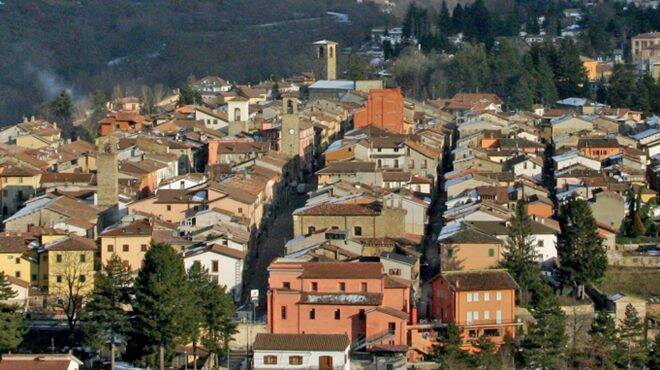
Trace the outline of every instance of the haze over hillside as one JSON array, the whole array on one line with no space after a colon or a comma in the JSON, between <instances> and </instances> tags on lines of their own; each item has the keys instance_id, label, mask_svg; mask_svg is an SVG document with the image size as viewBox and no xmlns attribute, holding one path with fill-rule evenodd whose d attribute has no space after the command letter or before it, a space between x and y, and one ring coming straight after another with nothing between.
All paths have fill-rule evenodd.
<instances>
[{"instance_id":1,"label":"haze over hillside","mask_svg":"<svg viewBox=\"0 0 660 370\"><path fill-rule=\"evenodd\" d=\"M238 82L258 81L273 75L285 75L311 68L311 55L309 45L312 41L324 38L336 39L344 46L359 44L371 26L384 24L383 16L373 4L358 4L353 0L254 0L250 1L234 0L147 0L143 1L123 0L5 0L0 5L0 83L0 124L13 123L24 115L32 115L41 103L51 99L62 89L69 89L76 98L97 90L110 92L115 84L140 86L162 83L169 87L179 86L191 75L218 74L225 78ZM328 11L346 13L349 19L328 15Z\"/></svg>"}]
</instances>

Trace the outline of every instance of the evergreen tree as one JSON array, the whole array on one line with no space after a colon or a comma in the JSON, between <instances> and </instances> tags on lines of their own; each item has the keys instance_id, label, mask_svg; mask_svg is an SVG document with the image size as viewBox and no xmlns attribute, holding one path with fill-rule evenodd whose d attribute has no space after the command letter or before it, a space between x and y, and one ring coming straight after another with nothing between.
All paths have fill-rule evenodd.
<instances>
[{"instance_id":1,"label":"evergreen tree","mask_svg":"<svg viewBox=\"0 0 660 370\"><path fill-rule=\"evenodd\" d=\"M552 70L545 57L541 56L535 63L534 73L536 82L535 89L536 102L545 105L551 105L558 100L558 93L554 82L554 78Z\"/></svg>"},{"instance_id":2,"label":"evergreen tree","mask_svg":"<svg viewBox=\"0 0 660 370\"><path fill-rule=\"evenodd\" d=\"M647 352L646 346L644 324L637 311L631 304L627 304L625 311L625 316L620 325L619 334L621 340L623 355L622 365L627 368L636 367L640 367L645 363Z\"/></svg>"},{"instance_id":3,"label":"evergreen tree","mask_svg":"<svg viewBox=\"0 0 660 370\"><path fill-rule=\"evenodd\" d=\"M74 109L73 103L69 94L67 91L63 90L50 104L50 112L57 121L58 123L62 124L70 122L73 115Z\"/></svg>"},{"instance_id":4,"label":"evergreen tree","mask_svg":"<svg viewBox=\"0 0 660 370\"><path fill-rule=\"evenodd\" d=\"M129 267L115 254L113 254L102 272L97 275L94 290L84 310L84 316L86 320L85 333L88 341L93 347L98 349L105 348L109 342L111 351L111 360L114 369L115 349L115 343L127 335L130 327L129 320L129 315L126 307L131 303L130 288L133 283L132 274Z\"/></svg>"},{"instance_id":5,"label":"evergreen tree","mask_svg":"<svg viewBox=\"0 0 660 370\"><path fill-rule=\"evenodd\" d=\"M179 95L178 104L179 106L188 105L194 104L199 105L203 104L203 100L199 91L192 89L187 86L183 86L179 91Z\"/></svg>"},{"instance_id":6,"label":"evergreen tree","mask_svg":"<svg viewBox=\"0 0 660 370\"><path fill-rule=\"evenodd\" d=\"M447 4L445 0L443 0L440 11L437 18L436 27L440 36L444 36L445 37L453 35L453 25L451 16L449 12Z\"/></svg>"},{"instance_id":7,"label":"evergreen tree","mask_svg":"<svg viewBox=\"0 0 660 370\"><path fill-rule=\"evenodd\" d=\"M533 316L536 322L531 324L527 335L521 342L521 354L526 365L531 368L550 369L554 369L561 368L565 361L565 348L567 340L565 332L565 317L558 305L554 296L550 296L543 300L539 304L533 311Z\"/></svg>"},{"instance_id":8,"label":"evergreen tree","mask_svg":"<svg viewBox=\"0 0 660 370\"><path fill-rule=\"evenodd\" d=\"M532 221L527 212L525 204L522 200L518 200L515 209L514 214L510 221L509 236L504 246L502 266L508 270L516 282L519 284L521 293L520 296L521 305L527 305L529 301L529 294L530 288L539 278L540 271L538 265L534 243L532 235Z\"/></svg>"},{"instance_id":9,"label":"evergreen tree","mask_svg":"<svg viewBox=\"0 0 660 370\"><path fill-rule=\"evenodd\" d=\"M521 110L531 110L533 106L534 102L534 95L533 82L529 74L524 71L521 76L518 78L517 82L514 86L514 88L511 99L511 105L515 108Z\"/></svg>"},{"instance_id":10,"label":"evergreen tree","mask_svg":"<svg viewBox=\"0 0 660 370\"><path fill-rule=\"evenodd\" d=\"M463 6L459 3L454 7L452 14L452 28L455 33L459 33L464 32L464 19L465 15L464 14L464 10Z\"/></svg>"},{"instance_id":11,"label":"evergreen tree","mask_svg":"<svg viewBox=\"0 0 660 370\"><path fill-rule=\"evenodd\" d=\"M225 290L225 288L220 286L211 280L209 287L204 292L204 302L205 309L204 324L205 334L202 339L202 342L206 348L215 353L218 357L228 352L230 342L232 337L237 331L237 326L231 319L235 310L232 298Z\"/></svg>"},{"instance_id":12,"label":"evergreen tree","mask_svg":"<svg viewBox=\"0 0 660 370\"><path fill-rule=\"evenodd\" d=\"M188 313L186 322L187 326L186 331L187 340L191 342L193 346L193 354L196 362L197 352L197 346L200 342L202 335L202 328L204 320L206 314L204 297L204 290L208 289L211 281L209 274L205 269L201 268L200 264L194 263L188 271L188 285L191 290L191 306L195 308Z\"/></svg>"},{"instance_id":13,"label":"evergreen tree","mask_svg":"<svg viewBox=\"0 0 660 370\"><path fill-rule=\"evenodd\" d=\"M16 305L5 303L0 303L0 353L6 353L14 350L22 343L25 332L25 328L23 316L18 310ZM4 272L0 272L0 301L5 301L16 297L17 293L11 287L10 283L5 276Z\"/></svg>"},{"instance_id":14,"label":"evergreen tree","mask_svg":"<svg viewBox=\"0 0 660 370\"><path fill-rule=\"evenodd\" d=\"M649 348L648 365L647 363L648 368L653 369L660 369L660 334L656 334L653 346Z\"/></svg>"},{"instance_id":15,"label":"evergreen tree","mask_svg":"<svg viewBox=\"0 0 660 370\"><path fill-rule=\"evenodd\" d=\"M559 269L563 283L571 283L574 288L574 294L582 300L584 293L584 285L598 281L602 278L607 267L607 258L605 250L602 245L603 239L599 236L595 219L587 202L580 199L572 199L560 206L559 222L561 231L558 236L557 248L560 264Z\"/></svg>"},{"instance_id":16,"label":"evergreen tree","mask_svg":"<svg viewBox=\"0 0 660 370\"><path fill-rule=\"evenodd\" d=\"M608 99L608 103L614 107L633 107L633 95L632 93L635 89L636 83L634 71L633 67L631 65L617 64L614 69L609 81L609 86L607 94Z\"/></svg>"},{"instance_id":17,"label":"evergreen tree","mask_svg":"<svg viewBox=\"0 0 660 370\"><path fill-rule=\"evenodd\" d=\"M186 273L181 259L169 244L153 244L145 255L143 266L138 275L134 287L135 294L133 305L134 319L132 325L135 340L148 350L149 346L153 349L157 348L160 370L164 370L165 352L188 339L189 327L187 320L190 316L190 311L197 308L190 306L193 301L192 291L189 286Z\"/></svg>"},{"instance_id":18,"label":"evergreen tree","mask_svg":"<svg viewBox=\"0 0 660 370\"><path fill-rule=\"evenodd\" d=\"M632 232L636 237L643 236L646 234L645 226L642 220L641 201L642 196L641 192L642 188L639 186L637 195L635 201L635 211L634 216L632 222Z\"/></svg>"},{"instance_id":19,"label":"evergreen tree","mask_svg":"<svg viewBox=\"0 0 660 370\"><path fill-rule=\"evenodd\" d=\"M280 91L279 83L276 80L271 87L272 100L281 100L282 98Z\"/></svg>"},{"instance_id":20,"label":"evergreen tree","mask_svg":"<svg viewBox=\"0 0 660 370\"><path fill-rule=\"evenodd\" d=\"M442 369L462 368L465 367L467 360L467 353L461 349L462 341L458 328L455 323L452 322L448 324L443 340L435 347L432 355L434 362L438 363Z\"/></svg>"},{"instance_id":21,"label":"evergreen tree","mask_svg":"<svg viewBox=\"0 0 660 370\"><path fill-rule=\"evenodd\" d=\"M490 338L483 335L478 338L478 340L473 344L477 351L470 357L470 361L475 368L494 368L496 358L495 357L495 345Z\"/></svg>"},{"instance_id":22,"label":"evergreen tree","mask_svg":"<svg viewBox=\"0 0 660 370\"><path fill-rule=\"evenodd\" d=\"M616 325L614 320L606 310L600 310L591 325L589 332L591 343L591 350L587 355L593 359L592 367L609 369L616 368L616 364L620 357L620 342L617 333Z\"/></svg>"},{"instance_id":23,"label":"evergreen tree","mask_svg":"<svg viewBox=\"0 0 660 370\"><path fill-rule=\"evenodd\" d=\"M581 96L584 86L587 82L586 72L580 60L580 53L576 44L570 39L562 39L556 52L556 68L553 70L555 78L555 82L560 98L577 96Z\"/></svg>"}]
</instances>

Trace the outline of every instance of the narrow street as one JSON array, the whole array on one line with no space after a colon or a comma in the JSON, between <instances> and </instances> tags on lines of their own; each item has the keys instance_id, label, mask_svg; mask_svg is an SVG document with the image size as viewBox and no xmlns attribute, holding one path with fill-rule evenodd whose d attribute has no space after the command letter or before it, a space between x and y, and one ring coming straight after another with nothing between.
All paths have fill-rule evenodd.
<instances>
[{"instance_id":1,"label":"narrow street","mask_svg":"<svg viewBox=\"0 0 660 370\"><path fill-rule=\"evenodd\" d=\"M264 226L257 240L256 245L248 260L245 289L244 299L243 304L249 300L251 289L259 289L259 305L256 310L256 317L259 318L265 313L265 299L268 286L268 273L267 269L270 263L276 258L284 255L284 247L287 241L293 237L293 227L292 212L296 209L305 204L306 194L298 194L292 189L281 203L280 208L272 210L271 217Z\"/></svg>"}]
</instances>

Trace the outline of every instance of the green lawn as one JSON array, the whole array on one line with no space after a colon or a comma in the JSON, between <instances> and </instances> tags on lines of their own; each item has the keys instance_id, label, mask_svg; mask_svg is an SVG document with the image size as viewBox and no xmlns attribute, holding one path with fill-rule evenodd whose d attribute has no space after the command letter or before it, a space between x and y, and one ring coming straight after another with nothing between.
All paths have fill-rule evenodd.
<instances>
[{"instance_id":1,"label":"green lawn","mask_svg":"<svg viewBox=\"0 0 660 370\"><path fill-rule=\"evenodd\" d=\"M603 293L610 294L618 292L628 295L636 296L641 298L660 297L660 269L623 268L616 268L610 267L607 271L604 278L597 286Z\"/></svg>"}]
</instances>

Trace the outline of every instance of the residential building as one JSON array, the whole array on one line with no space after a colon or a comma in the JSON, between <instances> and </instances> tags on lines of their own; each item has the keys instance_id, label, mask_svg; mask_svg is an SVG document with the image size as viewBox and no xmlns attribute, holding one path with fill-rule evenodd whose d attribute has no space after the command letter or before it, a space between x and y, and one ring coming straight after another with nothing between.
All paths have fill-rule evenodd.
<instances>
[{"instance_id":1,"label":"residential building","mask_svg":"<svg viewBox=\"0 0 660 370\"><path fill-rule=\"evenodd\" d=\"M346 334L280 334L258 333L253 346L253 369L291 369L312 368L321 370L350 369L350 360L349 353L351 341Z\"/></svg>"},{"instance_id":2,"label":"residential building","mask_svg":"<svg viewBox=\"0 0 660 370\"><path fill-rule=\"evenodd\" d=\"M227 291L231 293L236 301L240 300L244 261L247 255L245 251L233 248L225 241L226 245L211 243L200 246L194 246L184 252L183 256L184 264L188 271L195 263L208 272L212 280L222 286L226 287Z\"/></svg>"},{"instance_id":3,"label":"residential building","mask_svg":"<svg viewBox=\"0 0 660 370\"><path fill-rule=\"evenodd\" d=\"M515 338L517 324L515 316L515 297L518 286L506 270L477 270L475 271L460 271L444 272L431 279L431 318L438 320L443 323L453 323L457 325L462 339L464 349L474 350L473 344L484 335L498 346L502 344L507 336Z\"/></svg>"},{"instance_id":4,"label":"residential building","mask_svg":"<svg viewBox=\"0 0 660 370\"><path fill-rule=\"evenodd\" d=\"M145 118L138 113L134 112L128 112L120 111L118 112L109 112L106 117L99 121L99 135L104 136L108 135L115 131L134 132L142 131L145 120Z\"/></svg>"},{"instance_id":5,"label":"residential building","mask_svg":"<svg viewBox=\"0 0 660 370\"><path fill-rule=\"evenodd\" d=\"M400 88L394 89L373 89L369 91L368 99L365 106L355 112L354 119L354 127L359 128L371 125L394 133L403 134L409 133L409 125L404 122L404 99Z\"/></svg>"},{"instance_id":6,"label":"residential building","mask_svg":"<svg viewBox=\"0 0 660 370\"><path fill-rule=\"evenodd\" d=\"M494 268L498 266L502 259L503 247L504 243L494 235L485 233L473 227L465 226L462 229L449 236L445 236L441 235L442 239L438 238L440 259L442 264L442 271L455 270L476 270Z\"/></svg>"},{"instance_id":7,"label":"residential building","mask_svg":"<svg viewBox=\"0 0 660 370\"><path fill-rule=\"evenodd\" d=\"M83 362L71 354L3 354L2 358L0 361L0 370L79 370L83 368Z\"/></svg>"}]
</instances>

